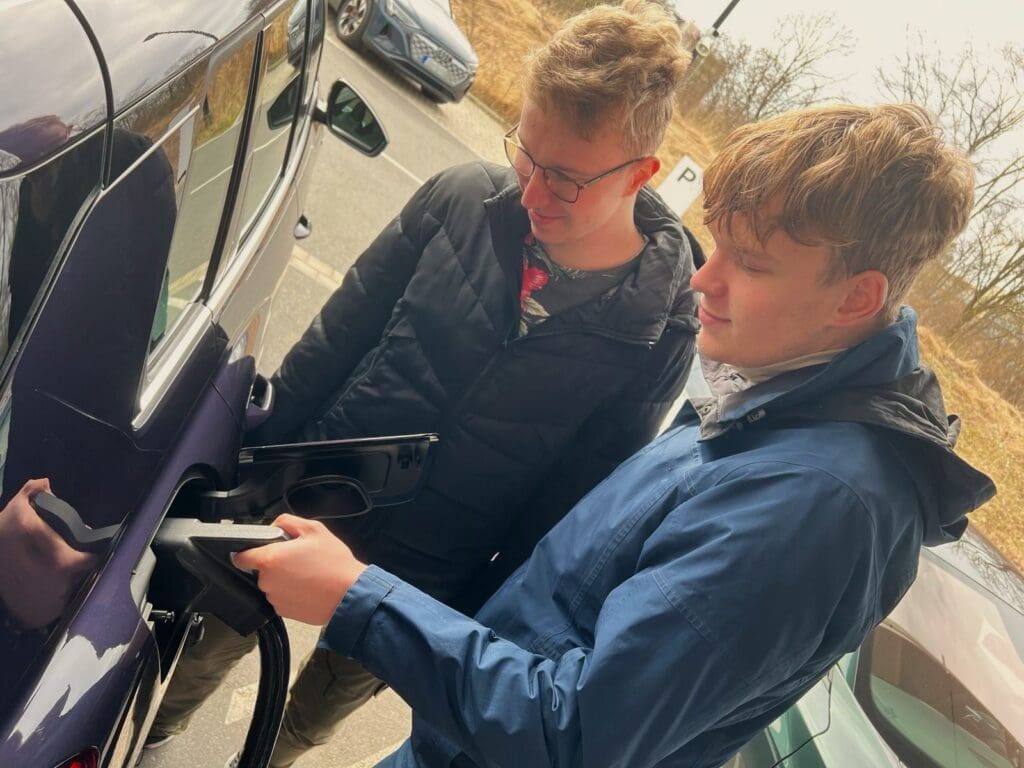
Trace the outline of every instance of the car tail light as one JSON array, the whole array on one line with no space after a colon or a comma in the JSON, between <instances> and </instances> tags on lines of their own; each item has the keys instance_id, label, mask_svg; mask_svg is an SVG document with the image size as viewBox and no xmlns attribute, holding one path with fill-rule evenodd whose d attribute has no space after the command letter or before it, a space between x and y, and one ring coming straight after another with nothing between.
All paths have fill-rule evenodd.
<instances>
[{"instance_id":1,"label":"car tail light","mask_svg":"<svg viewBox=\"0 0 1024 768\"><path fill-rule=\"evenodd\" d=\"M95 768L98 764L98 752L94 749L90 748L79 753L60 764L57 768Z\"/></svg>"}]
</instances>

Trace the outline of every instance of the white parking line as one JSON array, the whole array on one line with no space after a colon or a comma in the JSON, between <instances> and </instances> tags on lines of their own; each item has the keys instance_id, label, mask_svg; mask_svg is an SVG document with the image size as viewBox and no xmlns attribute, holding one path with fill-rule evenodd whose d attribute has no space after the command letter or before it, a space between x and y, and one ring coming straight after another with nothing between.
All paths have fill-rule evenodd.
<instances>
[{"instance_id":1,"label":"white parking line","mask_svg":"<svg viewBox=\"0 0 1024 768\"><path fill-rule=\"evenodd\" d=\"M385 152L379 156L388 161L401 171L416 184L417 188L423 185L424 181L419 178L403 165L390 156L390 154Z\"/></svg>"},{"instance_id":2,"label":"white parking line","mask_svg":"<svg viewBox=\"0 0 1024 768\"><path fill-rule=\"evenodd\" d=\"M292 257L289 261L288 265L333 292L341 285L344 275L327 264L313 256L297 245L293 247Z\"/></svg>"}]
</instances>

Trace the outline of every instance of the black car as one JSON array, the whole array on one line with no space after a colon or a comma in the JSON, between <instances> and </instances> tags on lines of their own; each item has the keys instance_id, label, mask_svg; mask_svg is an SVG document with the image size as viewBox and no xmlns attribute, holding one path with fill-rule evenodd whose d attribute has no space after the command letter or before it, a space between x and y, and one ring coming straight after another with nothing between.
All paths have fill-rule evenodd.
<instances>
[{"instance_id":1,"label":"black car","mask_svg":"<svg viewBox=\"0 0 1024 768\"><path fill-rule=\"evenodd\" d=\"M324 127L369 156L381 152L387 137L358 94L339 80L321 106L317 76L327 13L322 0L190 0L120 4L94 0L25 0L0 4L0 503L0 764L5 768L133 766L187 637L195 632L199 611L214 612L241 632L258 631L264 664L257 714L242 760L246 766L264 765L273 747L287 684L287 639L251 577L230 567L230 553L280 535L271 527L223 522L260 520L286 507L324 517L340 507L357 514L385 495L395 499L414 484L432 438L242 449L244 430L267 415L274 393L255 372L275 294L296 239L310 233L303 211L311 164ZM52 492L22 493L30 478L49 478Z\"/></svg>"}]
</instances>

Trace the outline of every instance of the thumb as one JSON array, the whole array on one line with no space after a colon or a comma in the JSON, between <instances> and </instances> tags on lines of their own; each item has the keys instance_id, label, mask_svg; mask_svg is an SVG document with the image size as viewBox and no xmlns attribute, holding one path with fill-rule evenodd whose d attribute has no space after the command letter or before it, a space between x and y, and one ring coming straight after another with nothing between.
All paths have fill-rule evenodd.
<instances>
[{"instance_id":1,"label":"thumb","mask_svg":"<svg viewBox=\"0 0 1024 768\"><path fill-rule=\"evenodd\" d=\"M20 492L26 497L31 498L41 491L52 493L49 478L42 478L40 479L30 479L25 483Z\"/></svg>"},{"instance_id":2,"label":"thumb","mask_svg":"<svg viewBox=\"0 0 1024 768\"><path fill-rule=\"evenodd\" d=\"M267 552L274 544L270 544L231 554L231 562L236 568L250 570L260 570L266 558Z\"/></svg>"}]
</instances>

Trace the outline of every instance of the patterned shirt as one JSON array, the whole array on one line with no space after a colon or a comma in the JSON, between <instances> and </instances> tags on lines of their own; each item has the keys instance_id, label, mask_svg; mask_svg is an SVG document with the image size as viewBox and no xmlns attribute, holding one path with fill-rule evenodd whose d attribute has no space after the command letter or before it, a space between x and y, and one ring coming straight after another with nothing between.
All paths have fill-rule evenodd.
<instances>
[{"instance_id":1,"label":"patterned shirt","mask_svg":"<svg viewBox=\"0 0 1024 768\"><path fill-rule=\"evenodd\" d=\"M591 271L565 267L552 260L531 233L527 233L524 242L522 258L522 279L520 297L521 312L518 335L525 336L550 316L588 302L604 294L613 292L634 267L636 256L623 264L603 270ZM644 242L642 249L647 245L647 239L644 235Z\"/></svg>"}]
</instances>

